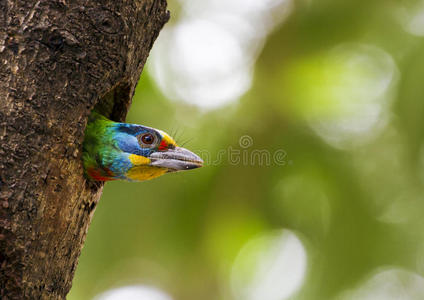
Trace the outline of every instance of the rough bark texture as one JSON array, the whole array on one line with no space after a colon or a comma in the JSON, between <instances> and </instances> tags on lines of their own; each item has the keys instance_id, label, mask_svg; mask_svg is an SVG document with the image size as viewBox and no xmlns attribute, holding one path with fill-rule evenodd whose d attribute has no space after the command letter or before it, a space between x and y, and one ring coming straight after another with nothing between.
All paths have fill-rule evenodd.
<instances>
[{"instance_id":1,"label":"rough bark texture","mask_svg":"<svg viewBox=\"0 0 424 300\"><path fill-rule=\"evenodd\" d=\"M95 105L114 120L122 120L125 116L145 61L156 37L169 16L166 10L166 0L56 0L32 1L10 0L0 0L0 299L64 299L70 288L77 262L93 212L102 190L102 184L91 184L84 179L81 161L81 153L84 130L89 113Z\"/></svg>"}]
</instances>

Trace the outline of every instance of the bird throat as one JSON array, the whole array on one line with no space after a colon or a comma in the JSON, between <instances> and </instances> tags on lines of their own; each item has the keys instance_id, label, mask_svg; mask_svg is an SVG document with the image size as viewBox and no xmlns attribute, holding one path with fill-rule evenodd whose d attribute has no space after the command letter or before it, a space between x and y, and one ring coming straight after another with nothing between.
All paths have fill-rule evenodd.
<instances>
[{"instance_id":1,"label":"bird throat","mask_svg":"<svg viewBox=\"0 0 424 300\"><path fill-rule=\"evenodd\" d=\"M130 169L127 173L126 176L131 180L140 181L149 180L160 176L166 173L167 169L165 168L161 168L157 167L157 168L149 166L145 166L141 165L142 166L135 166Z\"/></svg>"}]
</instances>

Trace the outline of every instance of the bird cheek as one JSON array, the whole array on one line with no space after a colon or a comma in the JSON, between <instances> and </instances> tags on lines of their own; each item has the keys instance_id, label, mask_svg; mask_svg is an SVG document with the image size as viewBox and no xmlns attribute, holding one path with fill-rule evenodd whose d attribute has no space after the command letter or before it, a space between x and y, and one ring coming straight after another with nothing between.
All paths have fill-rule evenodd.
<instances>
[{"instance_id":1,"label":"bird cheek","mask_svg":"<svg viewBox=\"0 0 424 300\"><path fill-rule=\"evenodd\" d=\"M150 159L143 156L138 155L134 154L132 154L128 157L130 161L134 166L141 165L146 165L150 164L151 160Z\"/></svg>"}]
</instances>

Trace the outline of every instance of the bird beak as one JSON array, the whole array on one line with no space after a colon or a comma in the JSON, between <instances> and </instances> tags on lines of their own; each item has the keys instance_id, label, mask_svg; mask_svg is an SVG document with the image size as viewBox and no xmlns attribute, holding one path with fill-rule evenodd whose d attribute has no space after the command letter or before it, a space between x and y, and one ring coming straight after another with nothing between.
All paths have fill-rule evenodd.
<instances>
[{"instance_id":1,"label":"bird beak","mask_svg":"<svg viewBox=\"0 0 424 300\"><path fill-rule=\"evenodd\" d=\"M203 166L203 160L198 156L192 152L184 148L178 147L173 148L175 149L169 149L165 151L159 151L152 153L149 157L151 161L150 165L153 166L168 169L168 172L172 172L177 171L195 169Z\"/></svg>"}]
</instances>

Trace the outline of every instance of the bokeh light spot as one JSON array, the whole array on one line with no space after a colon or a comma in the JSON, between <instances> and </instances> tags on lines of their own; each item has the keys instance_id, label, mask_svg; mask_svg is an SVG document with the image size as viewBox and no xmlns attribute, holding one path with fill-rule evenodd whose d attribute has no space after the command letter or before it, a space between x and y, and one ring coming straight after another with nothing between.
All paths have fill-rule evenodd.
<instances>
[{"instance_id":1,"label":"bokeh light spot","mask_svg":"<svg viewBox=\"0 0 424 300\"><path fill-rule=\"evenodd\" d=\"M158 289L151 287L139 285L132 286L127 286L114 289L105 292L95 297L93 300L173 300L170 296L163 292Z\"/></svg>"},{"instance_id":2,"label":"bokeh light spot","mask_svg":"<svg viewBox=\"0 0 424 300\"><path fill-rule=\"evenodd\" d=\"M329 144L338 148L347 148L353 145L367 141L376 135L385 122L392 91L391 87L397 77L397 68L391 56L381 49L370 45L354 44L346 44L337 47L323 55L307 59L294 65L294 69L289 70L287 87L291 91L290 104L295 112L302 115L308 122L313 130Z\"/></svg>"},{"instance_id":3,"label":"bokeh light spot","mask_svg":"<svg viewBox=\"0 0 424 300\"><path fill-rule=\"evenodd\" d=\"M382 271L374 275L357 289L343 293L339 300L419 300L424 299L424 278L418 274L400 269L387 269L389 270Z\"/></svg>"},{"instance_id":4,"label":"bokeh light spot","mask_svg":"<svg viewBox=\"0 0 424 300\"><path fill-rule=\"evenodd\" d=\"M399 18L402 25L405 31L413 35L418 36L424 36L424 1L419 1L412 4L410 1L409 6L403 6L399 12Z\"/></svg>"},{"instance_id":5,"label":"bokeh light spot","mask_svg":"<svg viewBox=\"0 0 424 300\"><path fill-rule=\"evenodd\" d=\"M238 97L248 89L251 79L251 66L243 61L244 57L237 40L225 30L209 22L201 20L190 20L164 32L168 37L154 49L157 59L153 58L153 75L162 90L170 99L182 99L189 103L208 108L215 108ZM168 58L168 64L163 60Z\"/></svg>"},{"instance_id":6,"label":"bokeh light spot","mask_svg":"<svg viewBox=\"0 0 424 300\"><path fill-rule=\"evenodd\" d=\"M305 249L298 237L293 232L286 230L265 234L248 242L242 249L235 260L231 276L231 283L233 292L236 299L251 300L280 300L285 299L290 296L300 288L305 278L307 262L307 258Z\"/></svg>"},{"instance_id":7,"label":"bokeh light spot","mask_svg":"<svg viewBox=\"0 0 424 300\"><path fill-rule=\"evenodd\" d=\"M291 1L287 0L247 1L234 0L228 1L212 0L203 2L195 1L181 1L187 18L172 27L168 26L161 33L152 52L151 65L151 72L159 87L169 99L180 100L207 109L217 108L238 99L250 88L253 76L253 65L268 33L272 30L273 26L284 19L289 14Z\"/></svg>"}]
</instances>

